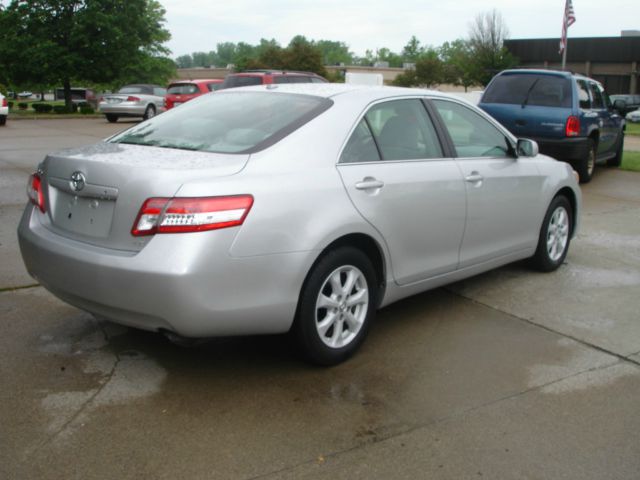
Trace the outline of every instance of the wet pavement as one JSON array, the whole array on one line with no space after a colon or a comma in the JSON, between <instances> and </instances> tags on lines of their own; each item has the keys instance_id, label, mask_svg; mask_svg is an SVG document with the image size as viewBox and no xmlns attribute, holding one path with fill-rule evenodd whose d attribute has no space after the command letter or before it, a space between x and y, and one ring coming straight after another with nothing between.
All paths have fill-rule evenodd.
<instances>
[{"instance_id":1,"label":"wet pavement","mask_svg":"<svg viewBox=\"0 0 640 480\"><path fill-rule=\"evenodd\" d=\"M396 303L379 312L377 322L360 353L347 363L330 369L313 368L297 360L284 337L220 338L189 349L177 347L159 336L103 322L52 297L26 274L19 258L15 230L23 205L26 178L47 150L93 142L126 126L95 120L12 121L0 130L0 293L0 479L51 478L78 479L117 478L192 479L433 478L637 479L640 467L640 174L601 168L585 189L581 232L572 244L566 265L553 274L534 273L519 263Z\"/></svg>"}]
</instances>

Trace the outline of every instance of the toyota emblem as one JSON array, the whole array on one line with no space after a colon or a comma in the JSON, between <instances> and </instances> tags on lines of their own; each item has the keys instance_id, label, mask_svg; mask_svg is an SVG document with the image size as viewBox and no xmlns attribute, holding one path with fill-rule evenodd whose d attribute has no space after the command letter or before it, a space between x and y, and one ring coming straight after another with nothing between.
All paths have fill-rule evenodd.
<instances>
[{"instance_id":1,"label":"toyota emblem","mask_svg":"<svg viewBox=\"0 0 640 480\"><path fill-rule=\"evenodd\" d=\"M71 175L70 180L70 185L73 190L77 192L81 191L84 188L86 179L83 173L79 171L76 171Z\"/></svg>"}]
</instances>

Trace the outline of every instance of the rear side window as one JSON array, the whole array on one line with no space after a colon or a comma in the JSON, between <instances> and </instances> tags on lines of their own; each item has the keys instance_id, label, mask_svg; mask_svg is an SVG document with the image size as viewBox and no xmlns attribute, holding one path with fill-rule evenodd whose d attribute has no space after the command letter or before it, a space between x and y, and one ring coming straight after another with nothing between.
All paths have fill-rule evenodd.
<instances>
[{"instance_id":1,"label":"rear side window","mask_svg":"<svg viewBox=\"0 0 640 480\"><path fill-rule=\"evenodd\" d=\"M162 115L157 116L112 138L109 142L222 153L251 153L264 149L285 137L329 108L334 103L329 99L307 95L301 95L270 92L252 92L234 91L201 96L185 104Z\"/></svg>"},{"instance_id":2,"label":"rear side window","mask_svg":"<svg viewBox=\"0 0 640 480\"><path fill-rule=\"evenodd\" d=\"M283 84L290 83L289 78L283 75L277 75L273 76L273 83L278 84Z\"/></svg>"},{"instance_id":3,"label":"rear side window","mask_svg":"<svg viewBox=\"0 0 640 480\"><path fill-rule=\"evenodd\" d=\"M247 86L258 85L262 85L262 77L258 76L227 76L222 84L221 89Z\"/></svg>"},{"instance_id":4,"label":"rear side window","mask_svg":"<svg viewBox=\"0 0 640 480\"><path fill-rule=\"evenodd\" d=\"M289 83L310 83L310 78L306 76L298 75L294 76L290 76L289 79Z\"/></svg>"},{"instance_id":5,"label":"rear side window","mask_svg":"<svg viewBox=\"0 0 640 480\"><path fill-rule=\"evenodd\" d=\"M589 110L591 106L590 96L587 83L583 80L577 80L578 91L579 101L579 108Z\"/></svg>"},{"instance_id":6,"label":"rear side window","mask_svg":"<svg viewBox=\"0 0 640 480\"><path fill-rule=\"evenodd\" d=\"M340 163L354 163L378 161L381 160L372 134L364 117L358 124L351 136L344 149L340 159Z\"/></svg>"},{"instance_id":7,"label":"rear side window","mask_svg":"<svg viewBox=\"0 0 640 480\"><path fill-rule=\"evenodd\" d=\"M602 93L599 88L595 83L589 83L590 88L593 99L592 108L597 109L605 109L604 102Z\"/></svg>"},{"instance_id":8,"label":"rear side window","mask_svg":"<svg viewBox=\"0 0 640 480\"><path fill-rule=\"evenodd\" d=\"M221 88L222 84L221 82L216 82L218 83L209 83L206 85L208 89L210 92L213 91L219 90Z\"/></svg>"},{"instance_id":9,"label":"rear side window","mask_svg":"<svg viewBox=\"0 0 640 480\"><path fill-rule=\"evenodd\" d=\"M181 95L185 95L198 93L198 87L194 84L174 84L170 85L167 91L168 94Z\"/></svg>"},{"instance_id":10,"label":"rear side window","mask_svg":"<svg viewBox=\"0 0 640 480\"><path fill-rule=\"evenodd\" d=\"M494 79L482 98L482 103L512 104L570 108L572 104L571 82L569 78L540 74L507 74L498 76Z\"/></svg>"}]
</instances>

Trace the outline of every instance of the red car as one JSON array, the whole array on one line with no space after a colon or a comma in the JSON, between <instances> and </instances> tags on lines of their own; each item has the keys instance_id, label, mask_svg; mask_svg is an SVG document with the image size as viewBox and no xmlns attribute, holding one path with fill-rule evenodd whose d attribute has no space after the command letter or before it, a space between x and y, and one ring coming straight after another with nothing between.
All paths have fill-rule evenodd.
<instances>
[{"instance_id":1,"label":"red car","mask_svg":"<svg viewBox=\"0 0 640 480\"><path fill-rule=\"evenodd\" d=\"M176 82L169 85L165 99L166 108L167 110L179 105L199 96L219 89L223 81L222 79L200 79L194 80Z\"/></svg>"},{"instance_id":2,"label":"red car","mask_svg":"<svg viewBox=\"0 0 640 480\"><path fill-rule=\"evenodd\" d=\"M227 75L220 89L257 85L268 84L301 83L328 83L326 79L312 72L287 71L277 70L249 70L239 73L235 73Z\"/></svg>"}]
</instances>

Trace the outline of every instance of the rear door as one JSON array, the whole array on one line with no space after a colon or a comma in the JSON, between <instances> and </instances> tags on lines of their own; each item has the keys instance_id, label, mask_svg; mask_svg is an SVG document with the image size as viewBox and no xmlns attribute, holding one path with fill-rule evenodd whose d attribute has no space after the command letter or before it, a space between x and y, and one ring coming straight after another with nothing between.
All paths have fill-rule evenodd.
<instances>
[{"instance_id":1,"label":"rear door","mask_svg":"<svg viewBox=\"0 0 640 480\"><path fill-rule=\"evenodd\" d=\"M403 285L455 270L458 264L458 255L465 224L465 188L460 171L453 159L446 157L426 108L419 98L384 101L373 105L359 122L345 145L337 168L351 199L362 216L378 230L386 241L391 257L391 267L397 283Z\"/></svg>"},{"instance_id":2,"label":"rear door","mask_svg":"<svg viewBox=\"0 0 640 480\"><path fill-rule=\"evenodd\" d=\"M620 126L622 121L622 117L617 112L613 110L610 101L606 95L603 88L598 84L594 82L588 82L592 93L594 113L597 115L600 127L600 138L598 148L598 156L607 156L615 152L618 135L621 130Z\"/></svg>"},{"instance_id":3,"label":"rear door","mask_svg":"<svg viewBox=\"0 0 640 480\"><path fill-rule=\"evenodd\" d=\"M481 114L458 102L446 99L432 99L433 103L449 135L457 153L457 162L462 172L466 188L467 206L467 220L460 255L460 269L511 254L536 245L538 234L543 177L539 174L533 159L516 158L505 134Z\"/></svg>"}]
</instances>

